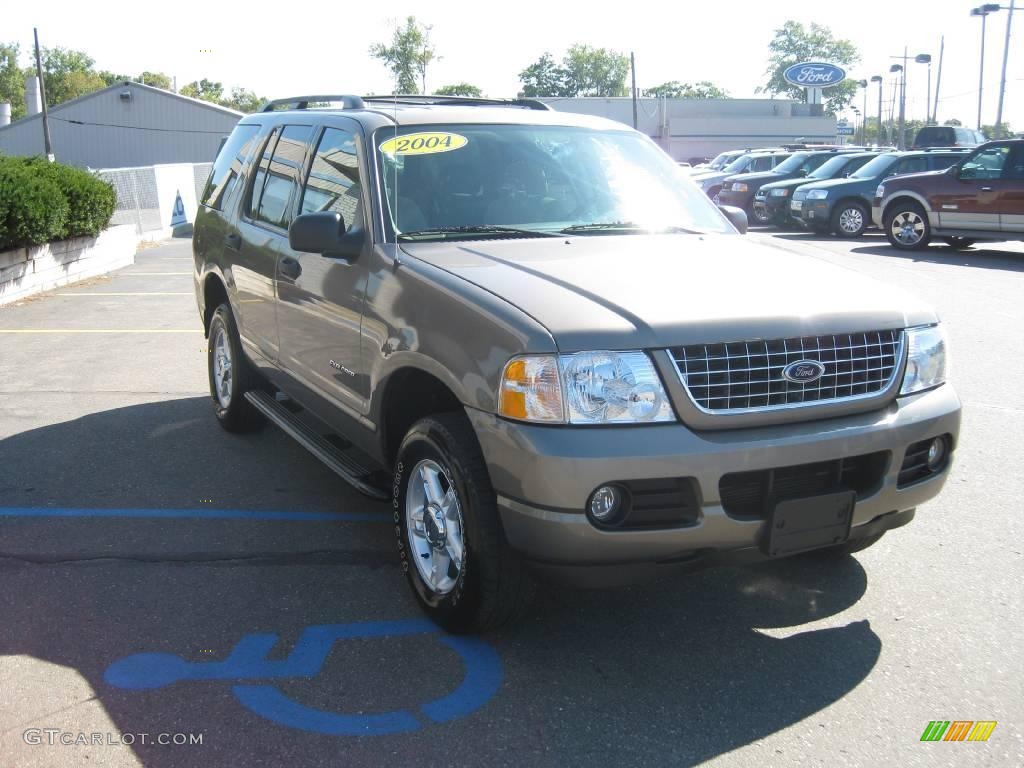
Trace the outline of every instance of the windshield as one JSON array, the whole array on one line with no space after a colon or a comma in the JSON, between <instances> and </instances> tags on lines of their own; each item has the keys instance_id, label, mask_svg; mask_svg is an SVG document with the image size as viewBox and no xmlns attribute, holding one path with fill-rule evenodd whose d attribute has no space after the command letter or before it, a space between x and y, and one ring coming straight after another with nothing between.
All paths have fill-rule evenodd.
<instances>
[{"instance_id":1,"label":"windshield","mask_svg":"<svg viewBox=\"0 0 1024 768\"><path fill-rule=\"evenodd\" d=\"M867 163L851 175L851 178L865 179L866 178L875 178L885 174L889 169L898 159L895 155L880 155Z\"/></svg>"},{"instance_id":2,"label":"windshield","mask_svg":"<svg viewBox=\"0 0 1024 768\"><path fill-rule=\"evenodd\" d=\"M786 160L775 167L774 172L782 174L791 173L799 169L807 158L809 157L809 153L805 152L799 152L792 155Z\"/></svg>"},{"instance_id":3,"label":"windshield","mask_svg":"<svg viewBox=\"0 0 1024 768\"><path fill-rule=\"evenodd\" d=\"M732 152L722 152L709 163L709 167L715 170L719 170L726 166L730 161L730 159L734 156Z\"/></svg>"},{"instance_id":4,"label":"windshield","mask_svg":"<svg viewBox=\"0 0 1024 768\"><path fill-rule=\"evenodd\" d=\"M723 169L726 172L733 174L743 172L750 163L751 155L741 155Z\"/></svg>"},{"instance_id":5,"label":"windshield","mask_svg":"<svg viewBox=\"0 0 1024 768\"><path fill-rule=\"evenodd\" d=\"M641 135L630 131L596 130L577 127L530 125L459 124L398 127L377 130L374 141L381 167L390 222L400 238L423 240L536 235L551 235L565 230L619 233L665 231L732 232L733 228L707 197L660 148Z\"/></svg>"},{"instance_id":6,"label":"windshield","mask_svg":"<svg viewBox=\"0 0 1024 768\"><path fill-rule=\"evenodd\" d=\"M808 175L808 179L830 179L839 174L852 159L848 156L838 156L830 159Z\"/></svg>"}]
</instances>

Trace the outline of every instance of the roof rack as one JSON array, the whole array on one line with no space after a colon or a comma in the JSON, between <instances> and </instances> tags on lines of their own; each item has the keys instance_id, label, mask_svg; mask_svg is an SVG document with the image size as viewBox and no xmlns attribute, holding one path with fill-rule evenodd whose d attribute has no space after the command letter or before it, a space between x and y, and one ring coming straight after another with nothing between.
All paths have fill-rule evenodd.
<instances>
[{"instance_id":1,"label":"roof rack","mask_svg":"<svg viewBox=\"0 0 1024 768\"><path fill-rule=\"evenodd\" d=\"M497 99L477 97L434 95L398 94L396 95L372 95L363 97L363 102L383 102L407 105L464 106L500 106L519 107L536 110L549 111L553 108L540 100L526 98L504 99Z\"/></svg>"},{"instance_id":2,"label":"roof rack","mask_svg":"<svg viewBox=\"0 0 1024 768\"><path fill-rule=\"evenodd\" d=\"M302 110L309 109L311 103L315 104L319 102L340 102L343 109L362 109L366 107L363 100L360 96L339 94L340 95L316 95L288 97L269 101L262 105L260 112L270 112L282 106L288 109Z\"/></svg>"}]
</instances>

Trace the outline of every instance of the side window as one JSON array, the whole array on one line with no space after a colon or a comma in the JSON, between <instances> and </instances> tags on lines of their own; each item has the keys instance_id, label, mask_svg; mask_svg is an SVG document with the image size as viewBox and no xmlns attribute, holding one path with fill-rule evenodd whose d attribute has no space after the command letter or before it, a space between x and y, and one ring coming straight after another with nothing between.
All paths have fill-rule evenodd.
<instances>
[{"instance_id":1,"label":"side window","mask_svg":"<svg viewBox=\"0 0 1024 768\"><path fill-rule=\"evenodd\" d=\"M309 126L285 126L276 141L271 138L260 160L250 201L249 214L255 220L284 229L291 221L291 201L298 188L299 174L313 129Z\"/></svg>"},{"instance_id":2,"label":"side window","mask_svg":"<svg viewBox=\"0 0 1024 768\"><path fill-rule=\"evenodd\" d=\"M901 160L898 165L893 175L899 175L922 172L927 170L927 165L926 158L919 156L915 157L908 157Z\"/></svg>"},{"instance_id":3,"label":"side window","mask_svg":"<svg viewBox=\"0 0 1024 768\"><path fill-rule=\"evenodd\" d=\"M929 156L929 170L943 170L955 164L961 157L961 155L952 153L946 153L944 154L937 154Z\"/></svg>"},{"instance_id":4,"label":"side window","mask_svg":"<svg viewBox=\"0 0 1024 768\"><path fill-rule=\"evenodd\" d=\"M1012 148L1008 161L1004 168L1002 179L1024 180L1024 143L1020 143Z\"/></svg>"},{"instance_id":5,"label":"side window","mask_svg":"<svg viewBox=\"0 0 1024 768\"><path fill-rule=\"evenodd\" d=\"M874 158L871 156L862 157L856 158L848 162L843 168L842 173L847 176L853 173L868 162Z\"/></svg>"},{"instance_id":6,"label":"side window","mask_svg":"<svg viewBox=\"0 0 1024 768\"><path fill-rule=\"evenodd\" d=\"M275 128L267 141L255 166L254 178L245 211L247 217L255 219L259 206L266 180L272 154L280 134L280 129Z\"/></svg>"},{"instance_id":7,"label":"side window","mask_svg":"<svg viewBox=\"0 0 1024 768\"><path fill-rule=\"evenodd\" d=\"M202 205L222 211L224 202L235 186L245 163L254 150L260 128L258 124L237 125L218 154L202 194Z\"/></svg>"},{"instance_id":8,"label":"side window","mask_svg":"<svg viewBox=\"0 0 1024 768\"><path fill-rule=\"evenodd\" d=\"M973 154L961 167L959 175L961 179L997 179L1001 177L1010 149L1007 145L986 148Z\"/></svg>"},{"instance_id":9,"label":"side window","mask_svg":"<svg viewBox=\"0 0 1024 768\"><path fill-rule=\"evenodd\" d=\"M302 196L301 213L328 211L338 212L343 217L346 227L362 226L361 191L357 151L354 135L344 130L333 128L326 128L318 144Z\"/></svg>"},{"instance_id":10,"label":"side window","mask_svg":"<svg viewBox=\"0 0 1024 768\"><path fill-rule=\"evenodd\" d=\"M758 157L752 161L750 170L758 172L763 171L770 170L772 161L770 157Z\"/></svg>"}]
</instances>

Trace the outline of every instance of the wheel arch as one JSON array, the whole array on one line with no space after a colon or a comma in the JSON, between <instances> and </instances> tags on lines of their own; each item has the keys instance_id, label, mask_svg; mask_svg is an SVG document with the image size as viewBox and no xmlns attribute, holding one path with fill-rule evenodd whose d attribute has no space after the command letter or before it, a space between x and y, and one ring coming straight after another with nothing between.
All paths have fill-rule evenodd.
<instances>
[{"instance_id":1,"label":"wheel arch","mask_svg":"<svg viewBox=\"0 0 1024 768\"><path fill-rule=\"evenodd\" d=\"M218 273L211 271L203 278L202 287L203 304L202 313L204 335L208 335L210 321L215 310L220 304L230 302L225 282Z\"/></svg>"},{"instance_id":2,"label":"wheel arch","mask_svg":"<svg viewBox=\"0 0 1024 768\"><path fill-rule=\"evenodd\" d=\"M420 419L433 414L452 412L464 412L464 404L451 384L440 377L420 366L407 364L393 370L380 382L377 400L377 421L379 428L381 455L388 467L393 466L400 444L411 426Z\"/></svg>"},{"instance_id":3,"label":"wheel arch","mask_svg":"<svg viewBox=\"0 0 1024 768\"><path fill-rule=\"evenodd\" d=\"M926 200L920 194L910 190L898 190L887 197L882 206L882 222L884 223L893 205L900 202L911 201L919 207L928 219L929 223L932 227L936 226L936 222Z\"/></svg>"}]
</instances>

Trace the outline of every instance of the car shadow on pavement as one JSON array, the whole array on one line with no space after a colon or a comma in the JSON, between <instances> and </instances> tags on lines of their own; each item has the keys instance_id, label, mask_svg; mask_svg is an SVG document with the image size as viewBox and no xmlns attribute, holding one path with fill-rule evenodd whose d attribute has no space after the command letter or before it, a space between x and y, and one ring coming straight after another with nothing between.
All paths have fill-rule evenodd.
<instances>
[{"instance_id":1,"label":"car shadow on pavement","mask_svg":"<svg viewBox=\"0 0 1024 768\"><path fill-rule=\"evenodd\" d=\"M484 639L498 656L504 674L494 695L480 707L412 731L370 736L332 736L314 724L273 722L242 706L229 680L181 681L155 690L128 690L110 684L106 672L120 660L138 653L170 653L192 664L227 659L245 635L273 633L280 639L268 658L283 658L308 626L421 618L397 565L390 524L251 519L0 516L0 673L19 700L17 707L0 708L0 751L21 763L38 762L48 748L81 765L79 748L25 745L21 734L28 727L132 733L203 733L202 746L132 745L129 757L150 766L355 764L538 765L693 765L808 719L827 729L830 717L821 713L864 680L878 660L882 643L868 623L836 617L862 597L868 580L856 558L809 556L745 567L721 567L621 590L589 592L543 586L524 621ZM0 439L0 508L204 509L207 497L216 509L381 513L388 509L353 492L273 428L248 436L227 435L215 423L208 398L197 397L117 408ZM323 711L384 713L410 710L459 687L464 661L436 640L399 637L338 643L319 675L278 683L280 692ZM101 747L93 747L91 761L105 760Z\"/></svg>"}]
</instances>

